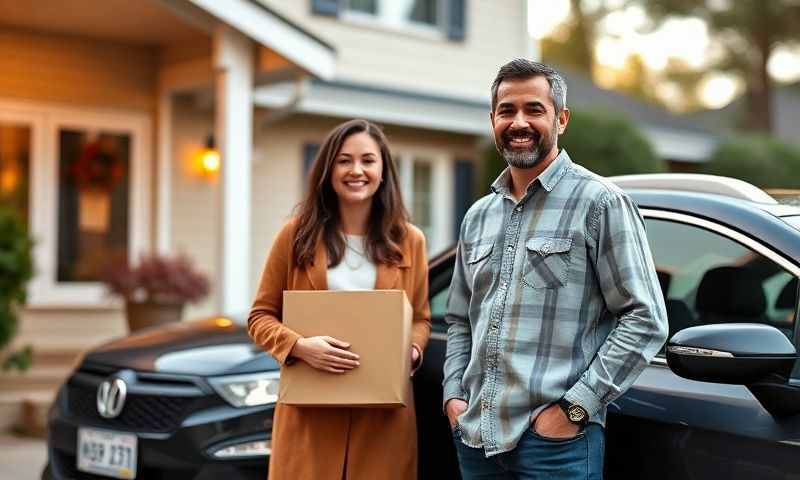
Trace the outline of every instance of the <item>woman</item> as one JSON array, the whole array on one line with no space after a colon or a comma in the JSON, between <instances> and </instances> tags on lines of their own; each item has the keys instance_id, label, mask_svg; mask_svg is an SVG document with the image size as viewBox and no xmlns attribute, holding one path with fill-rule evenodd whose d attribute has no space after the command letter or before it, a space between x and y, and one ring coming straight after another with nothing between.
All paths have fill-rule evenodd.
<instances>
[{"instance_id":1,"label":"woman","mask_svg":"<svg viewBox=\"0 0 800 480\"><path fill-rule=\"evenodd\" d=\"M297 215L288 222L278 234L268 258L248 321L248 330L255 343L271 354L283 365L299 360L335 376L358 366L359 356L349 350L347 340L323 336L304 338L281 323L283 290L336 289L404 289L414 310L409 362L417 369L430 333L426 253L424 235L408 222L408 216L402 202L397 174L383 133L373 124L363 120L353 120L341 124L328 134L312 167L307 196L299 206ZM269 480L411 479L417 476L417 442L414 406L394 408L297 407L278 403L274 412Z\"/></svg>"}]
</instances>

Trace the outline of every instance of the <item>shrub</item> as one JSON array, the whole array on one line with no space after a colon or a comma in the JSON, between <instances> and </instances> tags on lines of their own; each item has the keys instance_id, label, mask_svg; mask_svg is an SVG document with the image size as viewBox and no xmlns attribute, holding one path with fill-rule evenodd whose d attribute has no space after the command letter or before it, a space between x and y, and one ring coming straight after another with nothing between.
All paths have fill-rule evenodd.
<instances>
[{"instance_id":1,"label":"shrub","mask_svg":"<svg viewBox=\"0 0 800 480\"><path fill-rule=\"evenodd\" d=\"M702 168L703 173L733 177L743 180L763 188L800 188L800 149L767 136L750 134L732 138L718 145L708 162Z\"/></svg>"},{"instance_id":2,"label":"shrub","mask_svg":"<svg viewBox=\"0 0 800 480\"><path fill-rule=\"evenodd\" d=\"M178 304L198 302L207 296L210 290L209 280L206 275L196 270L187 256L170 257L155 255L143 256L137 267L131 267L126 264L117 265L108 270L103 279L111 292L130 302L145 302L171 304Z\"/></svg>"},{"instance_id":3,"label":"shrub","mask_svg":"<svg viewBox=\"0 0 800 480\"><path fill-rule=\"evenodd\" d=\"M0 349L8 343L16 332L17 324L16 308L25 302L26 294L25 286L33 275L32 242L23 223L10 211L0 206Z\"/></svg>"}]
</instances>

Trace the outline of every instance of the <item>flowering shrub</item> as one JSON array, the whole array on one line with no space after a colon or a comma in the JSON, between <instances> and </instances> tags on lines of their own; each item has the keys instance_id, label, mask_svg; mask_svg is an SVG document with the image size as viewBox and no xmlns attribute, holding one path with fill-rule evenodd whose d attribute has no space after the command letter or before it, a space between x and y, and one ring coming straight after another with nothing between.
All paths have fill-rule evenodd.
<instances>
[{"instance_id":1,"label":"flowering shrub","mask_svg":"<svg viewBox=\"0 0 800 480\"><path fill-rule=\"evenodd\" d=\"M137 267L132 268L126 264L121 264L109 269L104 279L107 286L112 293L120 296L130 302L144 302L172 304L194 303L202 300L209 294L210 284L206 275L196 270L187 256L168 257L156 255L143 256Z\"/></svg>"}]
</instances>

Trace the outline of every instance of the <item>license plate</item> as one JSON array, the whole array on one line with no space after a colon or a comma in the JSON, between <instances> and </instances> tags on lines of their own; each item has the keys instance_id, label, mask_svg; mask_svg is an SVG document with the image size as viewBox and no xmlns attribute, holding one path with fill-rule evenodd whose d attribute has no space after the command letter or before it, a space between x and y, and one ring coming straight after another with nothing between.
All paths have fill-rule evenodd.
<instances>
[{"instance_id":1,"label":"license plate","mask_svg":"<svg viewBox=\"0 0 800 480\"><path fill-rule=\"evenodd\" d=\"M102 475L115 478L126 479L132 479L136 478L137 454L137 435L94 429L78 428L77 469L84 472Z\"/></svg>"}]
</instances>

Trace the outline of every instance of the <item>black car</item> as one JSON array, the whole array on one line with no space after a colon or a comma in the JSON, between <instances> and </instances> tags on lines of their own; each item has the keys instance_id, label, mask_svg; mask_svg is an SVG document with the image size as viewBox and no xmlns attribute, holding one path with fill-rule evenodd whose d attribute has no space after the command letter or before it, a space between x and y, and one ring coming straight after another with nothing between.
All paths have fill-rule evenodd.
<instances>
[{"instance_id":1,"label":"black car","mask_svg":"<svg viewBox=\"0 0 800 480\"><path fill-rule=\"evenodd\" d=\"M779 205L754 187L731 180L665 174L614 179L637 201L645 221L670 321L670 341L628 392L609 406L605 472L609 479L701 479L712 475L727 479L800 479L800 463L795 461L800 443L800 372L795 363L798 338L798 279L800 275L800 208ZM230 480L266 478L273 407L277 391L278 364L252 345L244 329L227 318L213 318L160 329L114 341L88 353L60 391L49 417L49 461L42 478L143 478L148 480L225 478ZM455 259L452 249L429 262L433 331L423 365L414 378L419 434L420 479L459 478L449 425L441 409L441 380L446 341L445 302Z\"/></svg>"}]
</instances>

